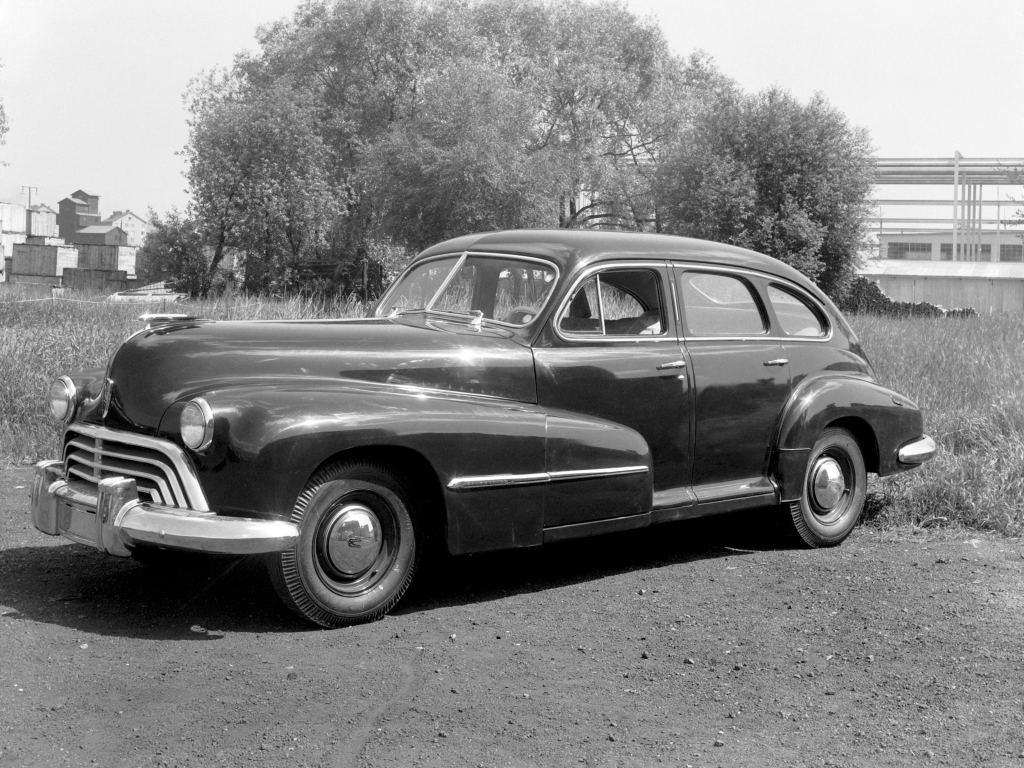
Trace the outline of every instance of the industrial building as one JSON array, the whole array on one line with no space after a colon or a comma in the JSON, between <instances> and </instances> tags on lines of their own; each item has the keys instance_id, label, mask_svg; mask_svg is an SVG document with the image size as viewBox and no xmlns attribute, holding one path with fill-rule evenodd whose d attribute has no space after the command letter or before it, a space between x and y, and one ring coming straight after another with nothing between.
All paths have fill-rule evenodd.
<instances>
[{"instance_id":1,"label":"industrial building","mask_svg":"<svg viewBox=\"0 0 1024 768\"><path fill-rule=\"evenodd\" d=\"M870 218L874 246L858 273L878 283L881 289L893 300L932 303L946 308L971 307L981 314L1004 313L1024 314L1024 202L1024 158L965 158L958 152L951 158L893 158L876 160L876 215Z\"/></svg>"},{"instance_id":2,"label":"industrial building","mask_svg":"<svg viewBox=\"0 0 1024 768\"><path fill-rule=\"evenodd\" d=\"M57 212L43 205L26 207L16 204L0 203L0 243L3 253L3 280L12 283L42 284L57 287L85 288L108 292L125 290L134 286L136 275L137 247L130 244L129 234L119 226L102 219L99 209L99 197L79 190L59 202ZM111 219L135 223L119 210Z\"/></svg>"}]
</instances>

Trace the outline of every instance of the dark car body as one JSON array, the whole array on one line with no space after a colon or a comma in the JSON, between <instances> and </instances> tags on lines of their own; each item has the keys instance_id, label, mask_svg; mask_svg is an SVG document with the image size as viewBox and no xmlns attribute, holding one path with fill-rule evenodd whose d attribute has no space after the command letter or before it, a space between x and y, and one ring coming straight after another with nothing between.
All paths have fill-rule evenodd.
<instances>
[{"instance_id":1,"label":"dark car body","mask_svg":"<svg viewBox=\"0 0 1024 768\"><path fill-rule=\"evenodd\" d=\"M223 322L187 318L155 325L130 337L112 357L108 369L74 374L62 461L41 463L32 495L35 526L123 556L155 547L236 554L267 553L281 597L306 618L328 626L380 616L402 595L426 536L440 536L452 554L525 546L750 507L784 508L799 536L811 546L839 543L860 515L866 470L884 476L918 465L935 451L915 404L878 383L852 329L827 297L797 271L771 258L739 248L671 236L570 230L492 232L449 240L418 255L368 318L358 320ZM183 412L192 401L207 423L205 445L190 449L183 439Z\"/></svg>"}]
</instances>

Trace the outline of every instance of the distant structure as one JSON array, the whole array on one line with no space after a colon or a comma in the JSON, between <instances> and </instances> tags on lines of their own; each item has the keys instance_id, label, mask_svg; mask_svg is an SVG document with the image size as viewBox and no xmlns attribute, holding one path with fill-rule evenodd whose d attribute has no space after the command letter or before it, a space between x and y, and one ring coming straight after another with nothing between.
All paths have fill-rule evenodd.
<instances>
[{"instance_id":1,"label":"distant structure","mask_svg":"<svg viewBox=\"0 0 1024 768\"><path fill-rule=\"evenodd\" d=\"M101 224L120 228L126 233L127 237L126 245L137 247L144 245L147 236L152 228L146 220L129 210L124 211L116 211L109 217L102 220Z\"/></svg>"},{"instance_id":2,"label":"distant structure","mask_svg":"<svg viewBox=\"0 0 1024 768\"><path fill-rule=\"evenodd\" d=\"M137 246L131 244L132 235L119 224L127 224L137 240L145 237L144 220L130 212L117 211L108 221L102 219L99 209L99 197L78 189L68 197L60 201L56 212L44 205L36 205L27 209L20 205L0 203L0 242L3 246L3 279L9 282L80 288L109 292L130 289L136 282Z\"/></svg>"},{"instance_id":3,"label":"distant structure","mask_svg":"<svg viewBox=\"0 0 1024 768\"><path fill-rule=\"evenodd\" d=\"M949 308L970 306L982 314L1003 313L1024 314L1024 203L1019 200L1024 190L1024 158L965 158L957 151L952 158L889 158L876 160L875 178L877 215L870 218L875 247L858 272L876 282L893 300L915 302L925 301Z\"/></svg>"}]
</instances>

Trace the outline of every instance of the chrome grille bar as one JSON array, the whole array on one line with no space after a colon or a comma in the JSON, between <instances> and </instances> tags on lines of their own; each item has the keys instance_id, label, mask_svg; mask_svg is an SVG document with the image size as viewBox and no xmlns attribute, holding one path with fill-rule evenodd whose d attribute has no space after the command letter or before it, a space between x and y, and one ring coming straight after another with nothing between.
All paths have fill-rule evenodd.
<instances>
[{"instance_id":1,"label":"chrome grille bar","mask_svg":"<svg viewBox=\"0 0 1024 768\"><path fill-rule=\"evenodd\" d=\"M135 478L142 491L159 503L208 512L207 500L189 459L182 449L167 440L120 430L86 424L76 423L69 426L66 431L67 439L64 453L66 472L94 485L104 476L118 476Z\"/></svg>"}]
</instances>

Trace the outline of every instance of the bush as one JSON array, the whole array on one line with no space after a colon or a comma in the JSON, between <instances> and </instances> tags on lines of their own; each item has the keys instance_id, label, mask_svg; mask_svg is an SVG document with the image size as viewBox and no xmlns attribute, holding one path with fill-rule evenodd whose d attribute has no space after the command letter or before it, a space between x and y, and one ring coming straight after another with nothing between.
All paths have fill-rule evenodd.
<instances>
[{"instance_id":1,"label":"bush","mask_svg":"<svg viewBox=\"0 0 1024 768\"><path fill-rule=\"evenodd\" d=\"M927 302L915 303L894 301L885 295L877 284L862 276L857 276L852 281L844 299L839 303L839 307L843 312L855 314L865 314L896 317L977 317L977 312L971 308L960 308L949 310Z\"/></svg>"}]
</instances>

